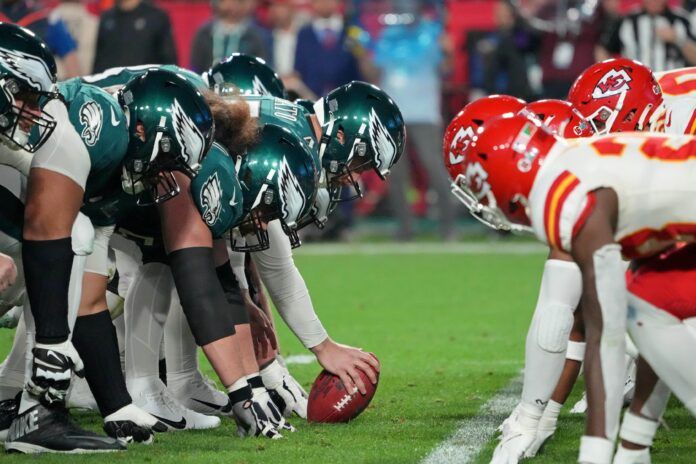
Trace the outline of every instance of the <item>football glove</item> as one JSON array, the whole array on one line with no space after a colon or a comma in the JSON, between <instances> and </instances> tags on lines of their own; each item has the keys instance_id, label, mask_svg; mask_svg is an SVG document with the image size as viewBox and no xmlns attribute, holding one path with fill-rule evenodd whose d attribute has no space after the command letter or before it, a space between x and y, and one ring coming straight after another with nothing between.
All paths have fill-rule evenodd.
<instances>
[{"instance_id":1,"label":"football glove","mask_svg":"<svg viewBox=\"0 0 696 464\"><path fill-rule=\"evenodd\" d=\"M261 370L260 374L271 398L284 417L290 417L294 411L301 418L306 419L307 413L307 394L299 384L279 362L274 360L270 365Z\"/></svg>"},{"instance_id":2,"label":"football glove","mask_svg":"<svg viewBox=\"0 0 696 464\"><path fill-rule=\"evenodd\" d=\"M33 349L32 374L27 384L27 391L37 397L47 407L58 405L64 405L70 384L72 373L82 377L84 368L81 358L69 340L58 344L47 344L37 343Z\"/></svg>"},{"instance_id":3,"label":"football glove","mask_svg":"<svg viewBox=\"0 0 696 464\"><path fill-rule=\"evenodd\" d=\"M283 437L269 419L263 407L252 398L234 403L232 407L235 421L237 425L237 432L240 437L247 437L263 436L270 439L279 439Z\"/></svg>"}]
</instances>

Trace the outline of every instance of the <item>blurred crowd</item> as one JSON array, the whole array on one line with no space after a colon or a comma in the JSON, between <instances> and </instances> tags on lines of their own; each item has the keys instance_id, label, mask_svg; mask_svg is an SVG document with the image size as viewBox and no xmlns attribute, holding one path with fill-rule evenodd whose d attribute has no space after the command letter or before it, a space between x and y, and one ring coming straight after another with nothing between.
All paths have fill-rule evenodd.
<instances>
[{"instance_id":1,"label":"blurred crowd","mask_svg":"<svg viewBox=\"0 0 696 464\"><path fill-rule=\"evenodd\" d=\"M232 53L241 52L262 57L279 73L292 98L314 99L343 84L357 79L379 84L399 104L407 125L409 162L398 163L386 185L366 176L362 202L341 204L336 229L324 233L331 237L347 233L358 217L394 217L396 239L409 240L426 224L445 241L457 238L457 220L464 216L450 196L448 178L441 161L441 143L444 123L462 104L485 94L508 93L529 100L541 98L564 98L576 75L593 62L618 54L638 59L657 71L696 64L696 15L692 22L690 12L696 10L696 0L677 1L659 0L215 0L205 1L149 0L0 0L0 19L24 25L43 37L58 59L61 78L98 73L114 67L173 62L199 72ZM481 21L468 23L468 15L482 17Z\"/></svg>"}]
</instances>

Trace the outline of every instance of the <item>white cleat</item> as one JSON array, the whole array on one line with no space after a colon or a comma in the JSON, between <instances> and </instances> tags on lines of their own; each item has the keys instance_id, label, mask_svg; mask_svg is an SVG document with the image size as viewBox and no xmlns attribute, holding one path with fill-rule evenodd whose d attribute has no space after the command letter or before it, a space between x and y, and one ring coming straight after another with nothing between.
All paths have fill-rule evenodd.
<instances>
[{"instance_id":1,"label":"white cleat","mask_svg":"<svg viewBox=\"0 0 696 464\"><path fill-rule=\"evenodd\" d=\"M575 404L570 411L571 414L584 414L587 410L587 402L586 393L583 393L583 395L581 399L577 402Z\"/></svg>"},{"instance_id":2,"label":"white cleat","mask_svg":"<svg viewBox=\"0 0 696 464\"><path fill-rule=\"evenodd\" d=\"M74 408L95 411L99 411L96 401L85 378L83 378L73 375L71 381L70 390L67 397L67 404L68 408Z\"/></svg>"},{"instance_id":3,"label":"white cleat","mask_svg":"<svg viewBox=\"0 0 696 464\"><path fill-rule=\"evenodd\" d=\"M184 374L168 374L167 381L167 388L175 399L183 406L196 412L208 415L230 415L232 412L232 405L228 396L217 389L215 383L210 379L204 376L197 370Z\"/></svg>"},{"instance_id":4,"label":"white cleat","mask_svg":"<svg viewBox=\"0 0 696 464\"><path fill-rule=\"evenodd\" d=\"M144 378L127 381L128 389L133 399L133 404L150 414L156 419L167 426L168 431L175 431L193 429L208 429L218 427L221 420L217 417L204 415L187 408L178 403L160 380L155 378Z\"/></svg>"},{"instance_id":5,"label":"white cleat","mask_svg":"<svg viewBox=\"0 0 696 464\"><path fill-rule=\"evenodd\" d=\"M639 450L631 450L627 449L620 445L617 450L613 460L613 464L651 464L650 448L647 448Z\"/></svg>"}]
</instances>

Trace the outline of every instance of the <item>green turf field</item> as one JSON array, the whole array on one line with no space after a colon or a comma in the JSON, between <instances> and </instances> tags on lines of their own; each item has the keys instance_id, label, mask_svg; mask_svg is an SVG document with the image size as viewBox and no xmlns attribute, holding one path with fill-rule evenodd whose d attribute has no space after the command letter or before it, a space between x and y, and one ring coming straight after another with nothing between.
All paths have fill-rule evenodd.
<instances>
[{"instance_id":1,"label":"green turf field","mask_svg":"<svg viewBox=\"0 0 696 464\"><path fill-rule=\"evenodd\" d=\"M78 462L235 463L417 463L455 430L460 422L476 416L481 406L520 372L523 362L524 335L534 305L544 254L507 254L503 248L494 254L435 253L371 255L356 253L336 255L314 255L311 248L298 254L297 261L311 291L317 309L333 339L375 352L382 362L381 382L373 403L358 419L347 425L309 425L297 419L293 423L298 430L280 442L236 438L232 421L226 419L219 429L201 432L183 432L159 435L152 446L133 445L128 452L109 456L31 457L0 455L0 462L74 463ZM696 461L695 421L674 402L665 417L671 431L660 430L653 456L654 462L684 463ZM564 415L558 434L532 463L566 463L575 462L577 444L582 430L582 417ZM307 387L319 371L317 363L290 366L292 373ZM285 356L305 352L286 329L281 331L281 343ZM98 415L81 413L78 420L96 430L102 426ZM0 330L0 354L4 355L10 346L11 331ZM487 463L495 444L491 440L473 462Z\"/></svg>"}]
</instances>

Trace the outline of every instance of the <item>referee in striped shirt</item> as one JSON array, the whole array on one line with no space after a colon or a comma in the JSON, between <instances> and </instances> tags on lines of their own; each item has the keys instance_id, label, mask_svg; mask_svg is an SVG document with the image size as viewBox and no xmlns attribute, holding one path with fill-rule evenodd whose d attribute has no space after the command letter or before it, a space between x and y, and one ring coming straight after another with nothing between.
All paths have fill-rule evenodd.
<instances>
[{"instance_id":1,"label":"referee in striped shirt","mask_svg":"<svg viewBox=\"0 0 696 464\"><path fill-rule=\"evenodd\" d=\"M696 40L692 32L688 16L683 10L669 7L667 0L642 0L642 7L618 21L605 37L603 51L600 47L599 57L608 57L615 54L620 54L625 57L637 60L648 66L655 72L675 69L696 64Z\"/></svg>"}]
</instances>

